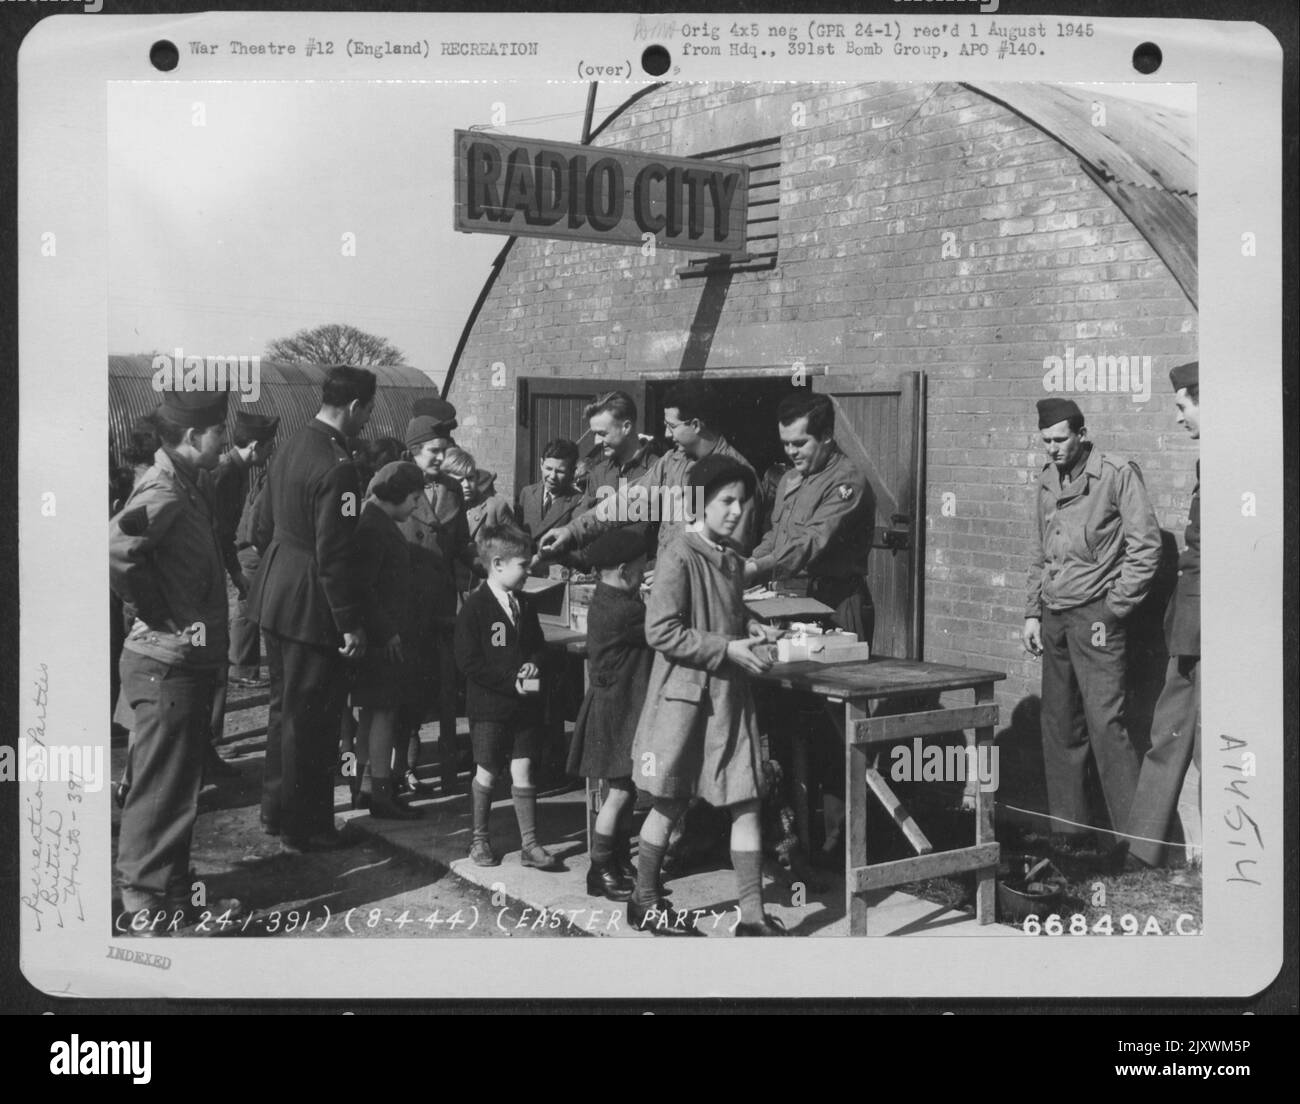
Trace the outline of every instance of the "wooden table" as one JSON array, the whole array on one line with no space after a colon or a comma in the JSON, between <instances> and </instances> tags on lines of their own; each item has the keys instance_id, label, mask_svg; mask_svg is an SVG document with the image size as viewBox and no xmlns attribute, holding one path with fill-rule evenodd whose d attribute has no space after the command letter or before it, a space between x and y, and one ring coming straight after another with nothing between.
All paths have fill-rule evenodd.
<instances>
[{"instance_id":1,"label":"wooden table","mask_svg":"<svg viewBox=\"0 0 1300 1104\"><path fill-rule=\"evenodd\" d=\"M1000 849L993 832L994 795L974 787L975 835L974 845L937 853L870 759L871 753L883 746L942 733L973 730L973 746L992 748L998 717L993 685L1007 676L1000 672L876 656L870 660L835 664L807 662L774 665L758 680L822 698L845 743L846 864L845 869L846 910L852 935L867 935L867 906L864 895L870 891L967 871L977 874L976 909L978 923L987 924L995 920L995 881ZM917 854L912 858L868 865L866 850L866 814L869 792L895 820ZM809 759L810 732L796 732L792 741L794 757L792 768L796 830L806 849L810 841L808 797L811 774ZM975 705L871 717L871 705L891 698L972 689ZM548 646L586 660L586 635L572 629L543 625ZM598 780L586 780L588 850L604 791Z\"/></svg>"},{"instance_id":2,"label":"wooden table","mask_svg":"<svg viewBox=\"0 0 1300 1104\"><path fill-rule=\"evenodd\" d=\"M874 656L871 660L836 664L805 662L775 665L758 680L822 697L845 740L846 849L845 892L851 935L866 935L868 908L864 895L870 891L967 871L977 872L976 911L979 924L993 923L995 916L995 878L1000 854L993 826L994 796L975 787L975 845L936 853L869 758L872 752L886 745L946 732L973 730L975 748L992 747L998 718L993 686L1005 673ZM878 800L903 831L917 855L912 858L868 865L866 815L869 792ZM973 689L975 705L871 717L870 704L903 696ZM808 793L810 732L795 732L793 742L796 828L806 847L809 840Z\"/></svg>"}]
</instances>

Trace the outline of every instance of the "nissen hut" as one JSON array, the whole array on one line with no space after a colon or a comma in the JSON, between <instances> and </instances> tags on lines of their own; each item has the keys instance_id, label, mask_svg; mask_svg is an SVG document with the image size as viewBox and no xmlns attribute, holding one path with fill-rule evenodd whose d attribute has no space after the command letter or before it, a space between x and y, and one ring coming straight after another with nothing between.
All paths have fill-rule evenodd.
<instances>
[{"instance_id":1,"label":"nissen hut","mask_svg":"<svg viewBox=\"0 0 1300 1104\"><path fill-rule=\"evenodd\" d=\"M541 448L553 436L583 437L583 405L611 387L629 390L641 408L641 430L661 433L663 391L683 376L710 379L727 398L724 434L762 471L781 456L774 409L795 384L831 393L869 461L879 511L870 582L877 606L876 651L1008 672L998 691L1004 722L1033 724L1041 670L1020 645L1026 575L1034 539L1034 482L1044 462L1034 403L1055 390L1079 402L1097 445L1139 463L1163 528L1181 534L1194 478L1194 448L1175 421L1167 370L1196 356L1196 179L1191 116L1076 85L877 84L662 85L637 98L594 140L583 163L547 166L545 149L500 159L473 201L511 216L490 230L548 235L520 237L505 257L459 359L446 395L460 410L459 441L497 475L503 494L536 479ZM743 203L744 247L734 245L736 202ZM745 168L735 179L710 167L722 162Z\"/></svg>"}]
</instances>

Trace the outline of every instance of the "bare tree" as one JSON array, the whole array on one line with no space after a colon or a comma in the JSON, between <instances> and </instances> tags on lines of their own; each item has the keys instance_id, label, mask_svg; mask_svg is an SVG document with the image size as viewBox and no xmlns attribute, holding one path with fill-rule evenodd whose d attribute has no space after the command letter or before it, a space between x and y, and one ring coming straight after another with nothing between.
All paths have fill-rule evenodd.
<instances>
[{"instance_id":1,"label":"bare tree","mask_svg":"<svg viewBox=\"0 0 1300 1104\"><path fill-rule=\"evenodd\" d=\"M347 324L323 324L310 329L301 330L288 338L274 340L268 343L265 353L267 359L284 363L347 364L359 367L401 365L405 363L404 354L385 339L359 330Z\"/></svg>"}]
</instances>

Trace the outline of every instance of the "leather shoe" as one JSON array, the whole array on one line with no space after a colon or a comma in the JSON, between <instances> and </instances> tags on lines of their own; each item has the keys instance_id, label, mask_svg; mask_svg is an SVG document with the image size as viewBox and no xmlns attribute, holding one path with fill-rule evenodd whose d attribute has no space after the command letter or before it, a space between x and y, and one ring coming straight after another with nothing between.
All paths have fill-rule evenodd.
<instances>
[{"instance_id":1,"label":"leather shoe","mask_svg":"<svg viewBox=\"0 0 1300 1104\"><path fill-rule=\"evenodd\" d=\"M540 845L535 845L531 847L522 847L520 855L520 866L532 868L548 872L560 872L566 869L561 861Z\"/></svg>"},{"instance_id":2,"label":"leather shoe","mask_svg":"<svg viewBox=\"0 0 1300 1104\"><path fill-rule=\"evenodd\" d=\"M642 907L634 898L627 903L627 920L630 928L639 931L647 931L656 936L704 936L703 932L699 931L692 916L687 912L681 912L674 910L668 901L661 899L652 907Z\"/></svg>"},{"instance_id":3,"label":"leather shoe","mask_svg":"<svg viewBox=\"0 0 1300 1104\"><path fill-rule=\"evenodd\" d=\"M765 912L762 923L751 923L741 922L737 924L733 934L738 937L788 936L790 933L779 919Z\"/></svg>"},{"instance_id":4,"label":"leather shoe","mask_svg":"<svg viewBox=\"0 0 1300 1104\"><path fill-rule=\"evenodd\" d=\"M269 679L255 678L245 678L231 678L231 683L239 688L248 689L268 689L270 684Z\"/></svg>"},{"instance_id":5,"label":"leather shoe","mask_svg":"<svg viewBox=\"0 0 1300 1104\"><path fill-rule=\"evenodd\" d=\"M500 865L500 859L492 849L488 841L476 840L472 843L469 853L469 859L474 865L482 867L494 867Z\"/></svg>"},{"instance_id":6,"label":"leather shoe","mask_svg":"<svg viewBox=\"0 0 1300 1104\"><path fill-rule=\"evenodd\" d=\"M593 860L586 876L587 895L594 897L602 897L614 901L628 901L631 897L635 883L627 878L619 868L614 859L599 863Z\"/></svg>"},{"instance_id":7,"label":"leather shoe","mask_svg":"<svg viewBox=\"0 0 1300 1104\"><path fill-rule=\"evenodd\" d=\"M306 837L282 836L282 847L286 852L297 853L337 851L350 848L360 842L354 832L341 831L336 828L332 828Z\"/></svg>"},{"instance_id":8,"label":"leather shoe","mask_svg":"<svg viewBox=\"0 0 1300 1104\"><path fill-rule=\"evenodd\" d=\"M370 796L369 807L370 816L380 819L397 820L411 820L420 818L420 813L408 807L396 798L392 779L373 778L372 783L372 792Z\"/></svg>"}]
</instances>

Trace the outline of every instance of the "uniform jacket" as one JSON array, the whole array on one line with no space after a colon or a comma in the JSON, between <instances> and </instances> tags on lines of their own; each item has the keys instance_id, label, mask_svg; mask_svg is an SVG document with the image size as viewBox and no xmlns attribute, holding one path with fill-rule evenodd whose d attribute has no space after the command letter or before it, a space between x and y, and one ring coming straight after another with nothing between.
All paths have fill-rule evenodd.
<instances>
[{"instance_id":1,"label":"uniform jacket","mask_svg":"<svg viewBox=\"0 0 1300 1104\"><path fill-rule=\"evenodd\" d=\"M589 467L586 488L580 509L582 513L594 507L608 492L602 493L601 488L609 488L616 492L621 481L634 482L646 474L656 458L651 449L651 442L645 440L627 461L621 463L614 459L601 458Z\"/></svg>"},{"instance_id":2,"label":"uniform jacket","mask_svg":"<svg viewBox=\"0 0 1300 1104\"><path fill-rule=\"evenodd\" d=\"M472 722L486 720L519 724L541 724L544 693L521 697L514 689L519 669L529 661L545 672L545 641L536 612L529 597L524 594L515 594L520 608L519 626L515 626L486 581L468 595L457 617L455 629L455 654L457 666L466 679L466 714Z\"/></svg>"},{"instance_id":3,"label":"uniform jacket","mask_svg":"<svg viewBox=\"0 0 1300 1104\"><path fill-rule=\"evenodd\" d=\"M1199 461L1197 467L1197 484L1194 488L1185 535L1185 547L1179 558L1177 586L1166 611L1164 626L1168 653L1173 656L1200 656L1200 530Z\"/></svg>"},{"instance_id":4,"label":"uniform jacket","mask_svg":"<svg viewBox=\"0 0 1300 1104\"><path fill-rule=\"evenodd\" d=\"M459 595L457 579L458 567L467 580L474 557L474 548L470 539L462 493L458 481L439 475L428 483L411 516L398 527L409 545L414 601L417 607L417 623L422 634L430 631L436 622L455 618Z\"/></svg>"},{"instance_id":5,"label":"uniform jacket","mask_svg":"<svg viewBox=\"0 0 1300 1104\"><path fill-rule=\"evenodd\" d=\"M718 807L758 797L759 740L751 691L745 673L727 661L727 642L746 636L747 615L743 602L743 561L730 549L720 549L693 530L688 530L665 550L657 565L646 616L646 640L656 653L634 743L634 772L653 754L661 774L676 762L688 772L675 781L665 778L646 780L634 773L637 784L660 796L685 796L692 791ZM695 743L699 748L683 755L681 750Z\"/></svg>"},{"instance_id":6,"label":"uniform jacket","mask_svg":"<svg viewBox=\"0 0 1300 1104\"><path fill-rule=\"evenodd\" d=\"M266 487L267 465L261 465L253 470L252 479L246 496L243 502L235 534L235 545L237 552L253 546L253 528L255 523L258 500Z\"/></svg>"},{"instance_id":7,"label":"uniform jacket","mask_svg":"<svg viewBox=\"0 0 1300 1104\"><path fill-rule=\"evenodd\" d=\"M783 475L777 487L771 527L750 557L757 563L760 578L806 575L822 578L844 579L865 577L875 524L875 497L865 476L836 446L821 470L806 477L793 469Z\"/></svg>"},{"instance_id":8,"label":"uniform jacket","mask_svg":"<svg viewBox=\"0 0 1300 1104\"><path fill-rule=\"evenodd\" d=\"M580 508L583 500L582 492L572 489L564 494L554 496L550 509L543 512L545 486L541 481L524 487L520 494L516 514L519 525L536 541L549 530L566 525Z\"/></svg>"},{"instance_id":9,"label":"uniform jacket","mask_svg":"<svg viewBox=\"0 0 1300 1104\"><path fill-rule=\"evenodd\" d=\"M238 549L236 536L249 488L249 466L237 459L233 451L228 451L222 457L212 475L213 498L218 536L227 570L232 579L241 572L236 554Z\"/></svg>"},{"instance_id":10,"label":"uniform jacket","mask_svg":"<svg viewBox=\"0 0 1300 1104\"><path fill-rule=\"evenodd\" d=\"M408 544L395 522L376 504L368 501L363 509L355 536L355 578L368 640L368 651L382 648L395 635L402 637L403 643L408 648L413 644L412 633L414 614Z\"/></svg>"},{"instance_id":11,"label":"uniform jacket","mask_svg":"<svg viewBox=\"0 0 1300 1104\"><path fill-rule=\"evenodd\" d=\"M249 594L249 616L265 630L291 640L322 646L336 646L342 633L356 631L361 625L361 612L352 575L355 530L362 503L358 474L342 435L320 419L313 419L286 443L272 462L254 523L254 543L264 555Z\"/></svg>"},{"instance_id":12,"label":"uniform jacket","mask_svg":"<svg viewBox=\"0 0 1300 1104\"><path fill-rule=\"evenodd\" d=\"M1118 618L1127 617L1144 598L1158 569L1161 553L1160 530L1137 465L1120 457L1106 454L1092 446L1076 479L1063 492L1056 464L1048 462L1037 481L1038 546L1030 568L1025 617L1040 617L1043 606L1056 611L1074 608L1104 597L1108 608Z\"/></svg>"},{"instance_id":13,"label":"uniform jacket","mask_svg":"<svg viewBox=\"0 0 1300 1104\"><path fill-rule=\"evenodd\" d=\"M687 481L696 461L678 447L654 460L644 475L605 497L597 506L575 518L570 526L580 546L588 544L602 532L632 522L659 520L657 556L661 556L688 524L681 507L689 500L690 489ZM743 515L729 542L739 551L747 554L757 543L758 520L762 513L755 498L745 504ZM718 437L710 453L729 457L753 471L752 465L723 438Z\"/></svg>"},{"instance_id":14,"label":"uniform jacket","mask_svg":"<svg viewBox=\"0 0 1300 1104\"><path fill-rule=\"evenodd\" d=\"M123 508L110 522L110 574L112 588L137 614L124 648L175 665L190 667L219 667L225 664L228 640L228 615L222 551L218 541L208 475L165 449L158 449L153 466L140 478Z\"/></svg>"}]
</instances>

